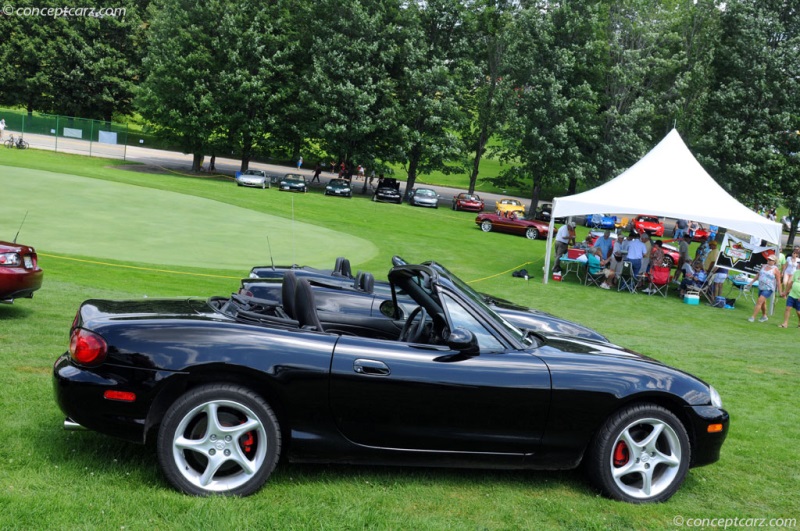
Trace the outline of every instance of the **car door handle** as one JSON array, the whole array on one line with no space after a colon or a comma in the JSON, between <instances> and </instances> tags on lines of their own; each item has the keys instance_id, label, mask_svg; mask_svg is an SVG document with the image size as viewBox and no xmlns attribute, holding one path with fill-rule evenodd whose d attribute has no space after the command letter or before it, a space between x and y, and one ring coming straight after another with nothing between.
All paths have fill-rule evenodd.
<instances>
[{"instance_id":1,"label":"car door handle","mask_svg":"<svg viewBox=\"0 0 800 531\"><path fill-rule=\"evenodd\" d=\"M385 363L379 361L366 359L356 359L353 366L355 372L359 374L384 376L389 375L391 371Z\"/></svg>"}]
</instances>

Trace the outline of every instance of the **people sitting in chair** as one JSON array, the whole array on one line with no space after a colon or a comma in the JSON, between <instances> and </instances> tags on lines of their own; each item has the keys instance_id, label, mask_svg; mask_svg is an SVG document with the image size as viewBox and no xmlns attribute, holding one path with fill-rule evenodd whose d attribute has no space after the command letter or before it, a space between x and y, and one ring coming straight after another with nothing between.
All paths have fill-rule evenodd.
<instances>
[{"instance_id":1,"label":"people sitting in chair","mask_svg":"<svg viewBox=\"0 0 800 531\"><path fill-rule=\"evenodd\" d=\"M664 262L664 254L661 240L654 241L651 249L650 258L650 264L654 267L659 266L663 266Z\"/></svg>"},{"instance_id":2,"label":"people sitting in chair","mask_svg":"<svg viewBox=\"0 0 800 531\"><path fill-rule=\"evenodd\" d=\"M614 240L610 236L610 231L605 229L603 236L599 238L595 241L594 246L602 250L602 259L607 259L611 257L612 249L614 244Z\"/></svg>"},{"instance_id":3,"label":"people sitting in chair","mask_svg":"<svg viewBox=\"0 0 800 531\"><path fill-rule=\"evenodd\" d=\"M592 244L593 236L590 234L586 236L586 237L582 242L578 242L574 247L576 249L580 249L587 250L587 251L592 248Z\"/></svg>"},{"instance_id":4,"label":"people sitting in chair","mask_svg":"<svg viewBox=\"0 0 800 531\"><path fill-rule=\"evenodd\" d=\"M628 246L627 260L631 263L632 271L634 279L638 277L642 266L642 260L645 255L647 250L645 244L640 239L640 235L634 232L632 232L630 236L630 242Z\"/></svg>"},{"instance_id":5,"label":"people sitting in chair","mask_svg":"<svg viewBox=\"0 0 800 531\"><path fill-rule=\"evenodd\" d=\"M601 288L606 289L610 289L609 283L613 283L615 277L615 273L611 268L606 267L612 259L602 259L602 251L599 247L594 247L587 254L587 266L588 274L593 275L603 274L606 280L600 285Z\"/></svg>"},{"instance_id":6,"label":"people sitting in chair","mask_svg":"<svg viewBox=\"0 0 800 531\"><path fill-rule=\"evenodd\" d=\"M683 298L688 291L699 289L705 283L707 276L700 262L695 262L693 266L688 266L692 269L685 271L684 277L680 284L679 291L680 297Z\"/></svg>"}]
</instances>

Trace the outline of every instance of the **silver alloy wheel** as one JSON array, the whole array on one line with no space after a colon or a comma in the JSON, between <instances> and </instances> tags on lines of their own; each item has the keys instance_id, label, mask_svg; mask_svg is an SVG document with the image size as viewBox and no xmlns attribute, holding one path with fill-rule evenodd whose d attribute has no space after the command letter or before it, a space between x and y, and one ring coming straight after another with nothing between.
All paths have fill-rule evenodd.
<instances>
[{"instance_id":1,"label":"silver alloy wheel","mask_svg":"<svg viewBox=\"0 0 800 531\"><path fill-rule=\"evenodd\" d=\"M485 220L481 223L481 230L485 232L490 232L492 229L492 225L491 221Z\"/></svg>"},{"instance_id":2,"label":"silver alloy wheel","mask_svg":"<svg viewBox=\"0 0 800 531\"><path fill-rule=\"evenodd\" d=\"M664 421L654 418L645 418L636 420L623 429L612 445L608 463L613 481L622 492L635 499L648 499L659 495L672 486L681 469L682 453L680 440L674 429Z\"/></svg>"},{"instance_id":3,"label":"silver alloy wheel","mask_svg":"<svg viewBox=\"0 0 800 531\"><path fill-rule=\"evenodd\" d=\"M533 227L530 227L526 230L525 237L531 240L535 240L538 238L538 234L539 234L537 229Z\"/></svg>"},{"instance_id":4,"label":"silver alloy wheel","mask_svg":"<svg viewBox=\"0 0 800 531\"><path fill-rule=\"evenodd\" d=\"M243 404L235 401L220 399L202 403L192 409L183 417L174 433L172 443L172 454L176 468L186 481L207 492L226 492L241 486L253 478L265 463L269 444L265 428L255 413Z\"/></svg>"}]
</instances>

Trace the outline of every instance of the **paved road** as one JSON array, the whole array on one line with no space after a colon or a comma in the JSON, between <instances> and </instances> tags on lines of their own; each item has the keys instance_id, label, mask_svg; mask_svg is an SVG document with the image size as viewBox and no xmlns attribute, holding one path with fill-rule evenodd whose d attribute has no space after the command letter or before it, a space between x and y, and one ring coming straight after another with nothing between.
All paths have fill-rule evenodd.
<instances>
[{"instance_id":1,"label":"paved road","mask_svg":"<svg viewBox=\"0 0 800 531\"><path fill-rule=\"evenodd\" d=\"M34 134L25 134L25 139L34 148L76 154L118 159L165 168L177 172L190 173L192 164L193 155L176 152L160 150L137 146L113 145L71 138ZM310 181L313 175L313 166L306 165L300 169L280 165L252 162L249 167L266 171L272 175L284 176L287 172L302 173ZM233 176L242 164L240 160L221 157L215 159L215 173ZM441 206L449 209L453 195L467 190L440 186L424 185L437 191L441 196ZM488 208L491 208L496 200L502 197L514 197L514 196L485 193L480 193ZM311 183L314 188L322 188L330 178L337 176L328 171L324 171L320 176L322 183ZM364 182L354 179L354 192L359 195ZM518 198L527 206L531 202L526 198ZM207 156L205 163L206 168L209 160ZM14 133L7 130L7 136Z\"/></svg>"}]
</instances>

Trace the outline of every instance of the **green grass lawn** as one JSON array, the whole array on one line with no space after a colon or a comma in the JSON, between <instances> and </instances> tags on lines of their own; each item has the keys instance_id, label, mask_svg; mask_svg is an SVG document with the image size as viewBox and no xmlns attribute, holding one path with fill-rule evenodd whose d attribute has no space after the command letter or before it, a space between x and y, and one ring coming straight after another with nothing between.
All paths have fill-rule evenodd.
<instances>
[{"instance_id":1,"label":"green grass lawn","mask_svg":"<svg viewBox=\"0 0 800 531\"><path fill-rule=\"evenodd\" d=\"M45 274L44 286L33 299L0 306L0 355L5 367L0 374L0 511L0 528L161 529L185 528L284 529L675 529L676 518L797 518L798 467L797 384L800 374L800 328L778 329L784 301L777 302L775 316L765 325L745 321L753 307L741 301L734 311L683 305L673 293L666 299L586 288L573 281L542 283L540 274L527 282L509 275L521 266L536 274L542 268L546 243L498 233L483 233L474 225L474 214L373 203L366 196L349 199L238 188L228 181L141 173L113 168L121 162L35 151L2 150L0 182L5 208L0 211L0 239L12 239L26 210L30 212L18 241L37 247ZM251 266L269 263L268 235L276 264L299 262L331 267L336 256L349 256L355 267L385 278L393 253L412 261L436 259L480 290L590 325L616 342L697 375L718 388L733 423L719 463L690 471L682 489L666 504L638 506L609 501L590 488L579 472L521 472L280 464L265 489L246 499L184 497L172 490L159 474L154 450L92 433L62 431L62 416L53 399L50 372L55 358L67 348L69 326L80 302L89 297L127 298L194 295L224 295L234 291Z\"/></svg>"}]
</instances>

